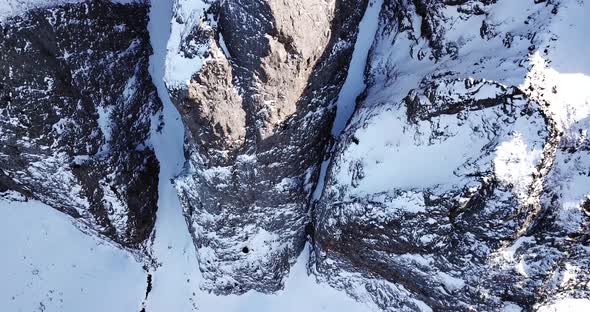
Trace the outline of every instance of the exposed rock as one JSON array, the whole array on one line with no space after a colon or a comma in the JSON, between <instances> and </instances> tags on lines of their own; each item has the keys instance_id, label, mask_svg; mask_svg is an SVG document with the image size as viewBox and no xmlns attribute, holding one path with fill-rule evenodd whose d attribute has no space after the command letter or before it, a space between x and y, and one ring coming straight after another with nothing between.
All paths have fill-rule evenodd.
<instances>
[{"instance_id":1,"label":"exposed rock","mask_svg":"<svg viewBox=\"0 0 590 312\"><path fill-rule=\"evenodd\" d=\"M240 293L253 289L266 292L279 289L286 274L305 243L305 226L310 222L308 215L310 195L330 134L334 110L333 103L345 78L356 35L357 27L367 1L249 1L234 0L214 3L207 7L206 17L198 10L193 11L194 16L186 16L188 4L178 1L175 22L181 21L194 29L184 29L179 42L191 42L195 53L189 55L174 45L179 55L169 55L170 68L174 67L181 57L203 58L202 68L193 74L189 82L168 79L174 102L180 111L187 130L187 171L177 184L198 251L200 266L206 280L205 287L219 293ZM194 22L200 15L201 22Z\"/></svg>"},{"instance_id":2,"label":"exposed rock","mask_svg":"<svg viewBox=\"0 0 590 312\"><path fill-rule=\"evenodd\" d=\"M278 290L309 237L313 242L310 271L318 278L381 311L547 311L567 301L590 297L590 72L587 16L590 3L578 0L384 0L365 72L366 88L344 133L334 141L331 135L338 94L345 81L366 0L175 0L164 80L184 124L186 165L175 183L196 250L203 281L186 280L216 294L241 294L251 290L269 293ZM7 201L37 199L78 219L83 229L105 236L123 248L144 249L147 237L154 237L159 166L149 139L162 125L161 104L148 71L149 44L147 28L147 5L143 1L119 4L110 1L46 0L0 2L0 32L0 193ZM143 310L162 287L157 278L171 271L163 270L148 274ZM331 158L325 181L317 183L323 159ZM162 170L170 178L176 169Z\"/></svg>"},{"instance_id":3,"label":"exposed rock","mask_svg":"<svg viewBox=\"0 0 590 312\"><path fill-rule=\"evenodd\" d=\"M529 311L559 298L588 298L590 276L587 271L589 214L584 207L590 195L588 184L587 124L580 121L590 113L589 101L571 95L574 81L559 72L562 63L569 64L564 56L578 48L570 40L583 32L574 12L588 6L575 1L536 3L531 1L515 4L508 1L406 1L386 0L380 18L380 28L371 52L367 79L369 87L345 133L339 140L326 181L326 187L316 211L314 267L320 277L360 300L373 303L380 309L390 311L498 311L510 306ZM569 8L567 15L555 14L557 6ZM561 28L567 19L570 30Z\"/></svg>"},{"instance_id":4,"label":"exposed rock","mask_svg":"<svg viewBox=\"0 0 590 312\"><path fill-rule=\"evenodd\" d=\"M12 189L44 202L80 220L85 226L127 247L138 248L151 233L155 221L158 163L149 142L151 117L161 106L148 72L148 58L151 52L147 30L147 6L143 4L120 5L105 1L87 1L79 3L32 10L23 15L10 18L0 24L0 139L0 189Z\"/></svg>"}]
</instances>

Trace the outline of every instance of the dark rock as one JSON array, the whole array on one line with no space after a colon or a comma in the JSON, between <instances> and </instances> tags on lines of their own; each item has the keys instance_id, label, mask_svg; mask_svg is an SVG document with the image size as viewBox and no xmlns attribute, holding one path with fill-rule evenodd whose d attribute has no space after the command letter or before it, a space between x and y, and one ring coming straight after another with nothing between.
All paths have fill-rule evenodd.
<instances>
[{"instance_id":1,"label":"dark rock","mask_svg":"<svg viewBox=\"0 0 590 312\"><path fill-rule=\"evenodd\" d=\"M148 72L148 58L151 53L146 25L148 8L145 4L121 5L105 1L89 1L81 3L34 10L6 21L3 26L4 36L0 37L0 99L0 137L0 185L5 189L15 190L45 203L76 218L91 229L127 247L138 248L150 234L154 224L157 205L158 163L149 142L151 117L161 106Z\"/></svg>"}]
</instances>

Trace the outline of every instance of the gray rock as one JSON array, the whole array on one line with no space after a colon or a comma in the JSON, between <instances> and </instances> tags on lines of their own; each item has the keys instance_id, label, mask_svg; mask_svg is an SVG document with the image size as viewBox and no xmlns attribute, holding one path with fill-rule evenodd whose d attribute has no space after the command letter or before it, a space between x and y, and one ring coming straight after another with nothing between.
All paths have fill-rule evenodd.
<instances>
[{"instance_id":1,"label":"gray rock","mask_svg":"<svg viewBox=\"0 0 590 312\"><path fill-rule=\"evenodd\" d=\"M197 24L185 41L210 46L203 54L208 60L186 86L170 87L174 102L181 114L187 130L186 152L189 158L185 174L177 180L177 185L200 259L200 267L206 280L204 287L218 293L242 293L251 289L267 292L281 288L284 277L305 243L305 228L310 221L308 213L311 193L326 146L330 139L331 124L334 116L334 101L345 78L356 35L357 27L366 5L365 1L235 1L214 2L208 10L208 19Z\"/></svg>"}]
</instances>

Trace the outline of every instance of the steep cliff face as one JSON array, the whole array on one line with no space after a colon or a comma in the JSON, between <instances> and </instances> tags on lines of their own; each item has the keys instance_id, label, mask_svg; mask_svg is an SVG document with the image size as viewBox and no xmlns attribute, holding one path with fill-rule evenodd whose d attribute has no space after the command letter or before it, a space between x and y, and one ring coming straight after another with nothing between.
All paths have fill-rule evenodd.
<instances>
[{"instance_id":1,"label":"steep cliff face","mask_svg":"<svg viewBox=\"0 0 590 312\"><path fill-rule=\"evenodd\" d=\"M367 2L360 1L226 1L197 4L178 0L169 49L177 53L169 56L167 82L187 129L186 151L189 159L186 173L178 179L177 185L198 251L201 269L207 281L205 287L219 293L244 292L250 289L272 291L281 287L283 278L304 244L310 193L318 172L324 149L330 138L330 128L334 113L333 102L344 79L354 43L357 26ZM188 72L181 70L189 59L191 64L202 62Z\"/></svg>"},{"instance_id":2,"label":"steep cliff face","mask_svg":"<svg viewBox=\"0 0 590 312\"><path fill-rule=\"evenodd\" d=\"M0 23L0 139L0 190L15 190L45 203L78 219L89 229L104 235L127 247L138 248L150 234L155 220L158 164L148 140L151 126L151 116L161 107L148 73L149 38L146 28L148 7L144 4L118 4L107 1L86 1L31 10L19 16L8 18Z\"/></svg>"},{"instance_id":3,"label":"steep cliff face","mask_svg":"<svg viewBox=\"0 0 590 312\"><path fill-rule=\"evenodd\" d=\"M587 174L587 119L590 113L588 63L582 55L590 50L582 37L588 26L579 12L589 10L588 4L580 1L408 1L386 0L381 11L379 31L372 48L367 73L368 87L344 135L340 138L329 170L323 195L316 211L315 252L314 259L319 276L363 301L374 302L380 309L395 311L459 311L463 310L496 311L505 308L534 309L559 298L588 296L589 225Z\"/></svg>"}]
</instances>

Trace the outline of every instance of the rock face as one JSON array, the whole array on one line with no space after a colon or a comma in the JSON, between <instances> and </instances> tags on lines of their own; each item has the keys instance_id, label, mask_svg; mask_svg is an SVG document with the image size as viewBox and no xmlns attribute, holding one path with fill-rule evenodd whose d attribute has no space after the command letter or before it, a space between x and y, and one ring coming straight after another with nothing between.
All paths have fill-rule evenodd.
<instances>
[{"instance_id":1,"label":"rock face","mask_svg":"<svg viewBox=\"0 0 590 312\"><path fill-rule=\"evenodd\" d=\"M161 106L148 72L148 58L151 52L147 30L147 6L143 4L120 5L105 1L88 1L48 8L32 10L20 16L10 18L0 23L0 149L0 190L15 190L46 203L78 219L89 229L99 233L126 247L138 248L151 233L155 221L158 163L149 142L151 117Z\"/></svg>"},{"instance_id":2,"label":"rock face","mask_svg":"<svg viewBox=\"0 0 590 312\"><path fill-rule=\"evenodd\" d=\"M204 290L219 294L241 294L250 290L269 292L279 290L287 273L309 237L313 246L310 270L318 278L381 311L549 311L561 301L590 297L590 46L587 40L590 0L383 0L377 31L365 72L367 86L344 133L334 141L331 132L339 93L344 83L366 0L175 0L164 80L184 123L186 166L175 183L197 252ZM140 249L154 232L159 168L149 136L161 126L161 104L147 68L150 49L147 27L147 5L142 1L123 4L109 1L45 0L0 0L0 8L11 8L0 13L0 196L9 190L43 202L78 219L85 229L103 235L125 248ZM5 17L25 8L30 11L17 16ZM152 288L152 275L148 275L147 294Z\"/></svg>"},{"instance_id":3,"label":"rock face","mask_svg":"<svg viewBox=\"0 0 590 312\"><path fill-rule=\"evenodd\" d=\"M203 65L187 76L171 71L167 79L174 102L181 114L187 130L186 152L189 158L186 173L176 182L197 249L201 269L206 280L204 287L218 293L240 293L253 289L266 292L280 289L285 275L304 245L311 191L317 177L325 146L329 142L334 110L333 103L345 78L356 35L357 27L367 2L358 0L334 1L250 1L232 0L199 5L183 1L177 2L169 50L178 52L168 57L168 68L180 68L188 58ZM183 25L181 34L174 38L178 25Z\"/></svg>"},{"instance_id":4,"label":"rock face","mask_svg":"<svg viewBox=\"0 0 590 312\"><path fill-rule=\"evenodd\" d=\"M589 5L579 1L416 1L385 0L380 17L380 27L371 51L367 72L368 88L343 136L339 139L327 177L323 195L315 213L314 259L318 276L361 300L374 303L379 309L391 311L497 311L510 308L533 310L560 298L589 296L590 223L588 175L588 120L590 113L589 92L579 90L590 87L590 67L578 51L590 51L588 45L579 43L587 25L577 12L588 10Z\"/></svg>"}]
</instances>

